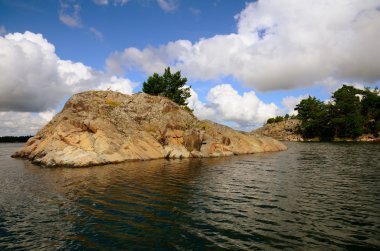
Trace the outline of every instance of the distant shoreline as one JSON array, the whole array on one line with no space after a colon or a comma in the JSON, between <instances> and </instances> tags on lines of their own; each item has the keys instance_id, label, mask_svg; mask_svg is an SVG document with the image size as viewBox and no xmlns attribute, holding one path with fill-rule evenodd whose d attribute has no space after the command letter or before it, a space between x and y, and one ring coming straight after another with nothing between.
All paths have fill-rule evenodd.
<instances>
[{"instance_id":1,"label":"distant shoreline","mask_svg":"<svg viewBox=\"0 0 380 251\"><path fill-rule=\"evenodd\" d=\"M30 138L34 136L29 135L27 136L1 136L0 139L0 143L24 143L28 141L29 139Z\"/></svg>"},{"instance_id":2,"label":"distant shoreline","mask_svg":"<svg viewBox=\"0 0 380 251\"><path fill-rule=\"evenodd\" d=\"M254 134L271 137L280 141L285 141L308 142L380 142L380 136L376 136L372 134L363 134L358 137L354 139L348 138L343 138L335 137L329 140L322 140L318 137L310 138L306 138L302 137L301 132L300 134L299 128L301 121L297 119L289 119L283 121L266 124L264 126L257 129L250 133Z\"/></svg>"}]
</instances>

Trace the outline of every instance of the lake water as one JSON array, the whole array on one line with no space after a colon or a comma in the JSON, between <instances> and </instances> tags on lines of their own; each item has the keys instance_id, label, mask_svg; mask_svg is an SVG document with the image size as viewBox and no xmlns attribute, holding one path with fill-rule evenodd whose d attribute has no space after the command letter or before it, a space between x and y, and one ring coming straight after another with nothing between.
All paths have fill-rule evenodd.
<instances>
[{"instance_id":1,"label":"lake water","mask_svg":"<svg viewBox=\"0 0 380 251\"><path fill-rule=\"evenodd\" d=\"M0 249L41 250L112 250L139 249L172 250L208 250L212 249L245 250L359 250L380 250L380 143L287 143L290 150L283 152L207 159L147 161L78 169L62 168L51 169L38 167L26 161L9 157L21 144L0 144Z\"/></svg>"}]
</instances>

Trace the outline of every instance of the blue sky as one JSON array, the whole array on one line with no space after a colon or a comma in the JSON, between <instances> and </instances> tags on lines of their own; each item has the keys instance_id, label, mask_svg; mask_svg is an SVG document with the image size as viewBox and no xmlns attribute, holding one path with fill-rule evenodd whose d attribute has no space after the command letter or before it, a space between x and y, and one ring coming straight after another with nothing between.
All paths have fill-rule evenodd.
<instances>
[{"instance_id":1,"label":"blue sky","mask_svg":"<svg viewBox=\"0 0 380 251\"><path fill-rule=\"evenodd\" d=\"M291 112L295 104L308 95L313 95L322 100L328 99L333 91L343 84L352 84L358 87L368 86L372 87L379 86L380 74L380 50L375 42L380 38L380 4L377 0L353 1L338 0L330 2L320 1L309 2L300 0L284 1L263 0L259 1L219 0L192 1L186 0L19 0L0 0L0 49L4 52L0 69L3 76L0 80L0 135L33 134L60 109L69 96L78 91L109 88L131 94L141 90L141 84L152 72L162 72L165 66L169 66L187 76L194 92L189 104L200 118L209 119L245 130L249 130L260 125L269 117Z\"/></svg>"},{"instance_id":2,"label":"blue sky","mask_svg":"<svg viewBox=\"0 0 380 251\"><path fill-rule=\"evenodd\" d=\"M209 37L219 34L227 34L236 31L236 22L233 17L245 7L245 1L236 0L218 1L182 1L178 3L178 7L173 11L168 12L160 8L155 1L131 1L123 5L118 4L98 5L91 1L75 1L81 7L79 12L82 28L70 27L61 22L58 15L61 8L61 1L41 0L9 0L0 2L0 10L1 24L5 26L8 32L22 32L28 30L36 33L40 33L50 42L56 46L56 53L63 59L82 62L97 69L102 69L108 55L116 50L122 50L127 47L143 48L147 46L155 46L167 43L169 41L180 39L186 39L194 42L203 37ZM102 33L102 38L98 39L90 30L91 26ZM72 1L65 1L69 3L75 3Z\"/></svg>"}]
</instances>

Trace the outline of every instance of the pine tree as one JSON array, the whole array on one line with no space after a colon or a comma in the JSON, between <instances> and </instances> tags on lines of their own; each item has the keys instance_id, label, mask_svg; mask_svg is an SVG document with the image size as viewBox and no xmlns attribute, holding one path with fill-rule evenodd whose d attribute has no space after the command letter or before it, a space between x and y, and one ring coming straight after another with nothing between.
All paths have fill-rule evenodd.
<instances>
[{"instance_id":1,"label":"pine tree","mask_svg":"<svg viewBox=\"0 0 380 251\"><path fill-rule=\"evenodd\" d=\"M186 100L191 96L190 91L190 87L184 87L187 81L187 78L182 78L179 70L173 74L170 71L170 67L168 67L162 76L156 73L149 77L147 81L143 83L143 92L148 94L157 96L158 95L166 97L172 100L178 104L184 106L188 105L187 104Z\"/></svg>"}]
</instances>

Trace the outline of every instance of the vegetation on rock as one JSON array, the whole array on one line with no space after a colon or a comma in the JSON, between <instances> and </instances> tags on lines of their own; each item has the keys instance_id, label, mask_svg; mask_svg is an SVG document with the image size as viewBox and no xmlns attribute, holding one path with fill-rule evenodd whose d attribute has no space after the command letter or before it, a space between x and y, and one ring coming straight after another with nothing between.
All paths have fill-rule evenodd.
<instances>
[{"instance_id":1,"label":"vegetation on rock","mask_svg":"<svg viewBox=\"0 0 380 251\"><path fill-rule=\"evenodd\" d=\"M187 81L187 78L182 78L179 70L173 74L170 71L170 67L165 69L163 76L156 73L149 77L147 81L143 83L143 92L151 95L158 96L163 96L168 98L172 100L178 104L184 106L188 105L187 104L186 100L191 96L190 91L190 87L184 87Z\"/></svg>"},{"instance_id":2,"label":"vegetation on rock","mask_svg":"<svg viewBox=\"0 0 380 251\"><path fill-rule=\"evenodd\" d=\"M322 102L314 97L309 97L301 101L295 108L298 112L297 118L301 120L300 131L305 138L312 138L317 137L322 140L331 140L337 138L355 139L363 134L373 134L376 138L380 130L380 98L378 89L372 90L368 88L364 90L357 89L352 86L343 86L332 94L332 101L326 104Z\"/></svg>"},{"instance_id":3,"label":"vegetation on rock","mask_svg":"<svg viewBox=\"0 0 380 251\"><path fill-rule=\"evenodd\" d=\"M286 116L277 116L273 118L269 118L266 123L267 124L277 123L279 122L286 121L290 119L294 119L297 117L293 115L291 116L288 114L284 115Z\"/></svg>"},{"instance_id":4,"label":"vegetation on rock","mask_svg":"<svg viewBox=\"0 0 380 251\"><path fill-rule=\"evenodd\" d=\"M323 140L327 141L334 140L349 140L356 139L363 140L367 138L371 139L379 137L380 127L380 98L378 89L370 90L368 87L363 90L350 86L344 85L332 94L331 102L325 103L314 97L309 96L308 98L302 100L294 109L298 112L298 116L291 116L290 119L296 118L301 122L294 131L296 137L298 133L304 140ZM266 132L262 135L272 136L281 140L285 138L273 136L280 134L276 131L281 131L284 126L280 122L289 120L289 114L284 117L278 116L267 120L267 124L262 131ZM271 124L279 124L278 126L267 127Z\"/></svg>"}]
</instances>

